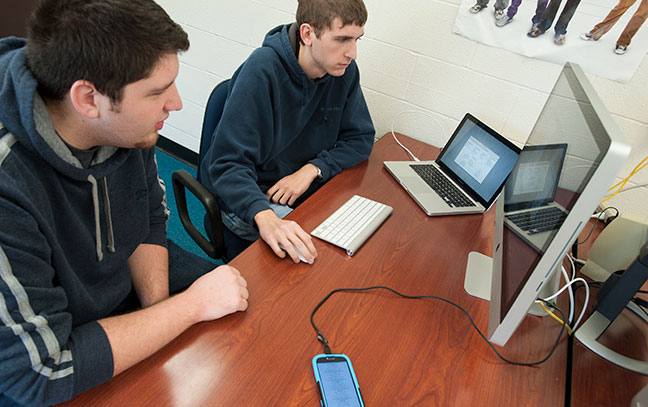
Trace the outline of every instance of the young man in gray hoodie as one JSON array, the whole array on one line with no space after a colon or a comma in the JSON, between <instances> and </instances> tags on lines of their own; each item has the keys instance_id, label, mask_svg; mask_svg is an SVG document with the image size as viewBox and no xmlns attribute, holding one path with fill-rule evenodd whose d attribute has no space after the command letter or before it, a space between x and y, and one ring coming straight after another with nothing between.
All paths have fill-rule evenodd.
<instances>
[{"instance_id":1,"label":"young man in gray hoodie","mask_svg":"<svg viewBox=\"0 0 648 407\"><path fill-rule=\"evenodd\" d=\"M49 405L63 402L107 380L154 353L194 323L214 319L248 308L246 283L237 270L225 265L214 270L214 265L167 242L166 235L167 208L164 186L158 176L154 147L168 113L183 107L174 83L179 65L177 54L190 46L186 33L152 0L43 0L30 19L28 41L12 37L0 40L0 405L14 401L32 405ZM169 293L191 284L186 290L172 297Z\"/></svg>"}]
</instances>

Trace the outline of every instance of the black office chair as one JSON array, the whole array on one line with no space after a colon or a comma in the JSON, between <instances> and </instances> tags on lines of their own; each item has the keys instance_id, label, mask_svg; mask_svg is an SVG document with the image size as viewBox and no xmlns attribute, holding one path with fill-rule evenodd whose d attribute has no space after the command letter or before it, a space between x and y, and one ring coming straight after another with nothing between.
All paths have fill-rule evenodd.
<instances>
[{"instance_id":1,"label":"black office chair","mask_svg":"<svg viewBox=\"0 0 648 407\"><path fill-rule=\"evenodd\" d=\"M222 258L225 253L225 249L223 233L223 226L220 207L215 197L200 182L200 166L206 152L210 145L212 136L221 118L228 91L228 85L229 79L218 84L212 91L207 103L203 123L199 153L199 159L197 173L197 177L193 178L190 173L184 170L175 171L172 175L172 182L177 208L182 224L189 235L209 257L216 259ZM206 237L202 235L192 222L188 212L185 188L198 198L206 210L205 223Z\"/></svg>"}]
</instances>

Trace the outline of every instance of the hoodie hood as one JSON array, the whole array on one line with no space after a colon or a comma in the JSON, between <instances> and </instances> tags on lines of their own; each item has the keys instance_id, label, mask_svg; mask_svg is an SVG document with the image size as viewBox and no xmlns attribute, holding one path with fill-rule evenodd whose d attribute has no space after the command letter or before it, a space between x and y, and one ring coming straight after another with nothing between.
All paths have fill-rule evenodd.
<instances>
[{"instance_id":1,"label":"hoodie hood","mask_svg":"<svg viewBox=\"0 0 648 407\"><path fill-rule=\"evenodd\" d=\"M309 78L300 65L297 58L297 54L300 44L297 38L298 32L298 27L296 23L278 26L268 32L261 46L272 49L278 55L290 76L291 80L304 89L304 103L307 97L306 94L313 91L315 87L325 84L333 78L328 74L321 78L313 81Z\"/></svg>"},{"instance_id":2,"label":"hoodie hood","mask_svg":"<svg viewBox=\"0 0 648 407\"><path fill-rule=\"evenodd\" d=\"M88 169L84 169L78 159L74 157L67 146L57 134L44 103L37 91L37 82L27 67L26 58L26 40L20 38L11 37L0 40L0 123L17 138L17 142L40 157L57 170L69 177L78 180L87 180L90 175L96 179L101 179L111 173L123 163L128 157L130 150L107 146L100 147L93 162L93 166Z\"/></svg>"},{"instance_id":3,"label":"hoodie hood","mask_svg":"<svg viewBox=\"0 0 648 407\"><path fill-rule=\"evenodd\" d=\"M100 213L103 205L107 231L107 248L109 252L115 252L115 245L107 177L118 170L133 152L128 149L120 149L110 146L101 146L97 151L89 168L85 169L57 133L44 102L37 91L37 82L27 67L26 58L26 40L12 37L0 41L0 124L14 136L16 141L32 154L40 158L65 177L77 181L88 182L91 186L95 231L95 243L98 261L103 260L103 248ZM103 194L99 192L100 184Z\"/></svg>"}]
</instances>

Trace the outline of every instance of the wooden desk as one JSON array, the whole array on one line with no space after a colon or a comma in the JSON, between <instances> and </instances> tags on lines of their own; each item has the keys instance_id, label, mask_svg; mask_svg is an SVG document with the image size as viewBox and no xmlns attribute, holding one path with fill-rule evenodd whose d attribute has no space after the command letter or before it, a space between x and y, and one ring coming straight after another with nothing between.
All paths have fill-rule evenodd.
<instances>
[{"instance_id":1,"label":"wooden desk","mask_svg":"<svg viewBox=\"0 0 648 407\"><path fill-rule=\"evenodd\" d=\"M311 357L324 352L308 319L313 308L327 294L336 288L385 285L409 295L431 294L443 297L464 306L483 333L487 331L488 302L470 296L462 289L468 252L474 250L491 255L494 208L488 214L429 218L382 167L383 160L408 160L406 153L387 135L376 144L369 160L335 177L289 216L310 232L354 193L391 205L395 211L352 258L341 249L314 239L319 255L313 266L277 258L264 243L258 241L230 263L240 270L249 283L250 303L248 311L193 326L162 350L106 383L76 398L70 405L241 406L319 406L319 397L311 367ZM316 322L329 341L333 351L350 355L367 406L462 406L563 405L565 391L566 339L549 360L539 367L519 367L503 363L481 339L460 310L437 300L406 300L384 291L359 294L337 293L317 313ZM511 360L537 361L548 353L561 327L549 318L527 317L502 353ZM432 159L439 151L403 136L403 140L419 158Z\"/></svg>"}]
</instances>

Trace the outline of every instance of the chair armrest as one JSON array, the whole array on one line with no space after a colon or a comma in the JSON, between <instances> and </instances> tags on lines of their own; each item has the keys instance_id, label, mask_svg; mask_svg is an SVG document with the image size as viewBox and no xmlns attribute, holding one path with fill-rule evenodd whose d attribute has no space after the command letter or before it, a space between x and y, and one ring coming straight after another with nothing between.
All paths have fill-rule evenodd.
<instances>
[{"instance_id":1,"label":"chair armrest","mask_svg":"<svg viewBox=\"0 0 648 407\"><path fill-rule=\"evenodd\" d=\"M208 256L216 259L221 258L224 254L224 249L223 226L221 215L220 207L215 197L201 184L185 170L177 170L172 175L172 183L178 212L181 221L185 229L190 236ZM188 213L185 188L191 192L202 204L206 211L206 230L209 240L203 236L193 224Z\"/></svg>"}]
</instances>

